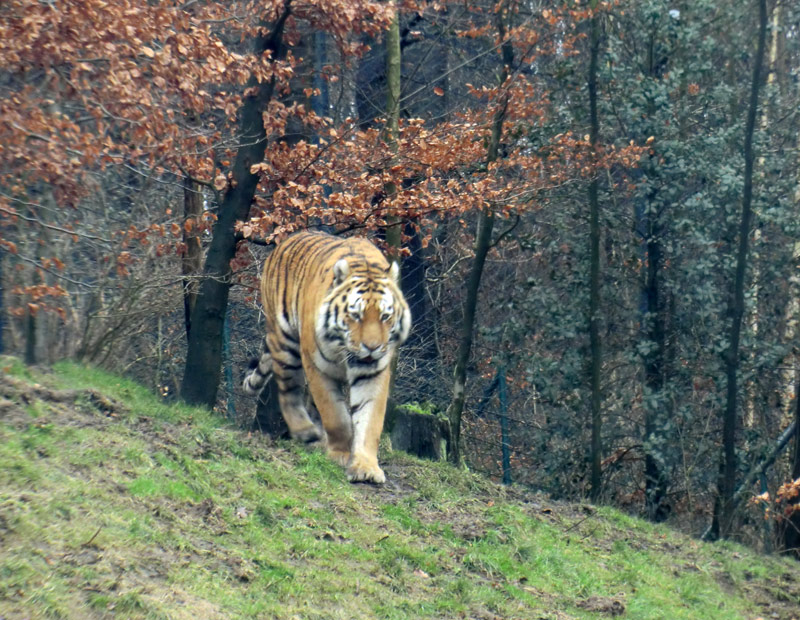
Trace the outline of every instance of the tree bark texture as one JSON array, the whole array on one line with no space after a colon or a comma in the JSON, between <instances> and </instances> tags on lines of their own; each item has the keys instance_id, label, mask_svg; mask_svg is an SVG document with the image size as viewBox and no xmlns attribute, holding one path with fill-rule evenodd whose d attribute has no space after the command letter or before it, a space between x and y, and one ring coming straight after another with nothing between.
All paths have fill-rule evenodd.
<instances>
[{"instance_id":1,"label":"tree bark texture","mask_svg":"<svg viewBox=\"0 0 800 620\"><path fill-rule=\"evenodd\" d=\"M314 47L313 58L314 70L312 84L314 89L319 91L319 95L312 96L312 108L317 115L321 116L330 116L330 108L328 82L324 77L324 67L328 64L327 43L328 35L324 32L319 31L314 33Z\"/></svg>"},{"instance_id":2,"label":"tree bark texture","mask_svg":"<svg viewBox=\"0 0 800 620\"><path fill-rule=\"evenodd\" d=\"M601 382L602 356L602 343L600 335L601 318L600 269L600 228L599 183L596 173L589 184L588 195L590 222L590 300L589 309L590 363L590 401L591 435L590 458L590 498L596 502L600 496L602 483L601 462L602 401ZM597 68L600 43L600 17L595 13L590 22L590 57L588 77L588 87L590 114L590 139L592 150L596 150L599 131L599 122L597 104Z\"/></svg>"},{"instance_id":3,"label":"tree bark texture","mask_svg":"<svg viewBox=\"0 0 800 620\"><path fill-rule=\"evenodd\" d=\"M247 85L249 94L245 97L240 113L240 138L243 144L238 148L232 172L232 182L223 199L213 231L212 239L205 262L203 278L191 317L191 330L181 390L181 399L191 404L213 407L216 401L222 358L222 336L231 280L230 262L235 254L237 243L234 232L234 223L247 218L258 182L258 176L250 172L251 166L262 161L266 147L266 134L261 115L273 95L275 79L260 84L252 78ZM259 55L271 50L273 59L281 59L285 54L282 38L285 22L290 13L290 2L284 4L284 12L268 33L255 41L255 53Z\"/></svg>"},{"instance_id":4,"label":"tree bark texture","mask_svg":"<svg viewBox=\"0 0 800 620\"><path fill-rule=\"evenodd\" d=\"M436 339L434 331L434 321L426 289L426 274L428 266L425 251L422 246L420 232L412 225L406 224L405 233L409 238L407 246L411 253L403 261L403 265L401 285L413 319L413 328L404 347L413 350L416 358L424 360L433 360L437 359ZM435 377L423 376L419 378L423 385L434 385Z\"/></svg>"},{"instance_id":5,"label":"tree bark texture","mask_svg":"<svg viewBox=\"0 0 800 620\"><path fill-rule=\"evenodd\" d=\"M201 241L197 226L203 213L203 198L199 185L187 177L183 183L184 203L184 219L183 240L185 248L181 261L183 284L184 318L186 335L188 343L191 330L191 315L197 298L198 284L197 277L201 274L203 253Z\"/></svg>"},{"instance_id":6,"label":"tree bark texture","mask_svg":"<svg viewBox=\"0 0 800 620\"><path fill-rule=\"evenodd\" d=\"M784 538L783 542L785 550L791 551L796 558L800 559L800 509L797 508L800 503L800 497L796 497L790 504L795 508L788 519L784 531ZM795 406L794 425L795 429L793 446L792 467L792 480L797 480L800 476L800 397L795 397ZM797 375L796 390L800 388L800 371Z\"/></svg>"},{"instance_id":7,"label":"tree bark texture","mask_svg":"<svg viewBox=\"0 0 800 620\"><path fill-rule=\"evenodd\" d=\"M0 247L0 354L5 354L5 338L6 316L4 278L4 262L6 251Z\"/></svg>"},{"instance_id":8,"label":"tree bark texture","mask_svg":"<svg viewBox=\"0 0 800 620\"><path fill-rule=\"evenodd\" d=\"M399 121L401 86L401 53L399 23L399 16L395 8L394 16L390 26L386 33L386 78L387 82L386 105L386 123L385 138L393 153L397 154L397 140L399 132ZM385 232L386 242L393 254L391 260L399 260L399 251L401 244L401 227L398 219L391 217ZM397 185L395 181L390 181L384 185L384 193L386 200L394 197L397 191Z\"/></svg>"},{"instance_id":9,"label":"tree bark texture","mask_svg":"<svg viewBox=\"0 0 800 620\"><path fill-rule=\"evenodd\" d=\"M652 521L661 522L668 516L668 509L665 503L668 482L663 451L663 437L662 428L666 415L664 410L666 406L664 395L666 352L666 311L664 305L661 278L662 263L661 230L658 214L654 214L646 217L647 227L647 258L644 293L646 304L646 336L650 348L644 357L645 419L645 505L647 517Z\"/></svg>"},{"instance_id":10,"label":"tree bark texture","mask_svg":"<svg viewBox=\"0 0 800 620\"><path fill-rule=\"evenodd\" d=\"M36 315L28 308L25 315L25 338L24 361L26 365L32 365L36 364L37 332Z\"/></svg>"},{"instance_id":11,"label":"tree bark texture","mask_svg":"<svg viewBox=\"0 0 800 620\"><path fill-rule=\"evenodd\" d=\"M646 195L641 216L645 267L643 289L644 315L642 320L647 351L643 356L644 384L644 436L645 512L650 521L662 522L668 515L668 508L665 503L668 484L664 451L665 438L663 431L664 420L668 417L664 392L665 385L667 349L667 313L662 278L664 260L662 215L657 206L657 190L654 186ZM647 53L647 77L654 81L661 78L664 68L664 60L656 60L658 29L654 24ZM657 179L659 172L658 155L650 155L648 174ZM656 103L650 98L647 105L649 118L656 118ZM656 131L656 127L648 126L645 137Z\"/></svg>"},{"instance_id":12,"label":"tree bark texture","mask_svg":"<svg viewBox=\"0 0 800 620\"><path fill-rule=\"evenodd\" d=\"M481 278L486 257L490 248L494 217L489 209L480 212L474 248L475 254L466 285L466 294L464 303L459 344L454 371L454 380L452 398L447 410L447 417L450 423L450 435L448 450L448 459L455 464L460 464L461 460L460 438L461 422L465 399L466 371L471 351L474 324Z\"/></svg>"},{"instance_id":13,"label":"tree bark texture","mask_svg":"<svg viewBox=\"0 0 800 620\"><path fill-rule=\"evenodd\" d=\"M727 537L732 531L735 509L734 496L738 466L736 451L738 376L740 365L740 343L742 320L744 313L744 293L748 259L749 238L751 233L754 155L753 140L757 119L759 94L762 78L762 68L765 54L768 17L766 0L758 0L759 13L757 50L755 56L744 139L743 153L745 162L742 204L734 280L728 303L728 315L731 319L727 351L724 358L727 381L725 407L723 412L722 457L712 535Z\"/></svg>"},{"instance_id":14,"label":"tree bark texture","mask_svg":"<svg viewBox=\"0 0 800 620\"><path fill-rule=\"evenodd\" d=\"M395 156L398 150L397 141L399 133L399 124L402 66L399 23L399 16L396 6L392 21L385 35L386 81L386 116L385 139L392 151ZM397 217L390 215L387 219L387 225L384 230L385 238L390 260L400 263L400 251L402 243L401 223ZM396 373L398 359L396 352L391 362L391 370L388 405L389 415L393 415L397 404L394 397ZM397 184L394 179L384 184L383 190L384 198L387 202L394 198L397 193ZM391 163L396 160L394 156Z\"/></svg>"}]
</instances>

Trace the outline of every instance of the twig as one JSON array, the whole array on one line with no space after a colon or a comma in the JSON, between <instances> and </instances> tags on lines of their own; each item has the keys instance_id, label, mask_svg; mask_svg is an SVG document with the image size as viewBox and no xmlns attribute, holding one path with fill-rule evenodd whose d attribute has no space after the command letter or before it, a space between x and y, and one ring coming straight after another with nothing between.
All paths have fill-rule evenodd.
<instances>
[{"instance_id":1,"label":"twig","mask_svg":"<svg viewBox=\"0 0 800 620\"><path fill-rule=\"evenodd\" d=\"M91 545L102 529L102 526L100 526L91 538L87 541L81 544L80 546L85 548Z\"/></svg>"},{"instance_id":2,"label":"twig","mask_svg":"<svg viewBox=\"0 0 800 620\"><path fill-rule=\"evenodd\" d=\"M490 244L490 247L493 248L497 246L502 240L505 237L513 231L517 226L520 222L521 219L519 214L517 214L515 222L511 225L505 230L497 236L495 240Z\"/></svg>"},{"instance_id":3,"label":"twig","mask_svg":"<svg viewBox=\"0 0 800 620\"><path fill-rule=\"evenodd\" d=\"M587 520L594 515L589 515L578 521L565 530L564 533L566 533L570 531L578 526Z\"/></svg>"}]
</instances>

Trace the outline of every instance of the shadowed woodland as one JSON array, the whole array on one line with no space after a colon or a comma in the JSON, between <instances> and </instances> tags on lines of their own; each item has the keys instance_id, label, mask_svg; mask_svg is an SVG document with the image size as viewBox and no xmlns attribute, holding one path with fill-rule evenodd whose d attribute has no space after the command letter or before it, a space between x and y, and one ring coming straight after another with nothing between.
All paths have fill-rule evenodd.
<instances>
[{"instance_id":1,"label":"shadowed woodland","mask_svg":"<svg viewBox=\"0 0 800 620\"><path fill-rule=\"evenodd\" d=\"M264 330L257 294L260 264L277 241L302 228L370 237L402 264L402 286L415 320L412 335L399 354L392 396L395 418L407 412L438 417L448 459L504 482L525 485L564 500L591 499L710 538L733 538L765 550L796 553L800 545L800 406L800 272L800 5L786 0L694 1L373 2L369 0L126 2L5 0L0 6L0 348L39 365L69 358L128 374L166 398L217 408L243 426L281 434L267 393L259 406L239 388L249 359L258 353Z\"/></svg>"}]
</instances>

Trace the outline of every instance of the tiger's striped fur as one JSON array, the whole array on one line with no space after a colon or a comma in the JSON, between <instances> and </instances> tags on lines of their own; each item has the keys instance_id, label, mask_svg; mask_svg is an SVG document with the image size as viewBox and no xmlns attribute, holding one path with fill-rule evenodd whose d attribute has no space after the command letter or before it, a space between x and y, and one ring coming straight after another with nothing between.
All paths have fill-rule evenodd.
<instances>
[{"instance_id":1,"label":"tiger's striped fur","mask_svg":"<svg viewBox=\"0 0 800 620\"><path fill-rule=\"evenodd\" d=\"M293 437L306 442L326 441L329 456L346 467L348 480L384 483L385 476L377 461L378 442L382 430L390 381L391 361L397 347L407 339L411 322L410 311L398 285L399 271L397 263L390 264L379 250L367 240L359 238L344 239L317 232L302 232L288 238L276 247L265 262L261 285L262 302L266 317L265 350L244 381L244 390L256 395L273 373L277 381L281 411ZM303 394L307 385L319 413L324 430L318 428L308 415Z\"/></svg>"}]
</instances>

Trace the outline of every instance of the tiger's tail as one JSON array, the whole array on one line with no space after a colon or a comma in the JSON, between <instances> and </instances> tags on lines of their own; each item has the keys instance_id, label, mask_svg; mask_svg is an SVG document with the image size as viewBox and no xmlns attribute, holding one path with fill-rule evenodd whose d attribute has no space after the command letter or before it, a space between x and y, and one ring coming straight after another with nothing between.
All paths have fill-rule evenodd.
<instances>
[{"instance_id":1,"label":"tiger's tail","mask_svg":"<svg viewBox=\"0 0 800 620\"><path fill-rule=\"evenodd\" d=\"M262 349L259 357L251 360L249 366L249 370L243 382L243 388L245 393L253 396L258 395L272 376L272 358L267 346L266 337L262 343Z\"/></svg>"}]
</instances>

